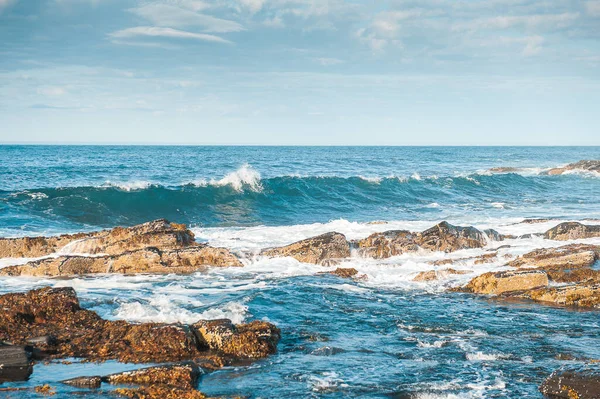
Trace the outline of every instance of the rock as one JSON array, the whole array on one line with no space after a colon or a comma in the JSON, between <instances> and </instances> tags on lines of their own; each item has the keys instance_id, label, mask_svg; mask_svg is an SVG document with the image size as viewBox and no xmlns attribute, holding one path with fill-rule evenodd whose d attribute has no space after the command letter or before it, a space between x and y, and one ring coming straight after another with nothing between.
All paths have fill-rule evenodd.
<instances>
[{"instance_id":1,"label":"rock","mask_svg":"<svg viewBox=\"0 0 600 399\"><path fill-rule=\"evenodd\" d=\"M234 325L229 319L220 319L222 320L200 321L191 327L195 332L199 342L203 342L210 348L238 358L262 358L267 356L276 352L277 344L280 338L280 330L272 324L267 322L255 321L245 325Z\"/></svg>"},{"instance_id":2,"label":"rock","mask_svg":"<svg viewBox=\"0 0 600 399\"><path fill-rule=\"evenodd\" d=\"M560 175L568 171L572 171L577 170L585 171L600 172L600 161L596 160L583 160L578 162L569 164L563 167L555 168L546 171L546 174L551 175Z\"/></svg>"},{"instance_id":3,"label":"rock","mask_svg":"<svg viewBox=\"0 0 600 399\"><path fill-rule=\"evenodd\" d=\"M24 344L31 336L42 336L47 335L56 337L57 344L49 356L53 358L70 357L78 357L94 360L116 359L122 362L140 363L181 361L202 358L208 346L205 340L199 341L195 330L186 325L153 323L133 324L122 321L113 321L101 319L95 312L80 308L75 291L71 288L43 288L25 293L13 293L0 296L0 307L2 314L0 321L0 341L11 341L18 345ZM254 322L249 324L235 326L233 338L221 344L221 351L233 358L252 358L263 357L276 351L276 346L280 337L279 330L271 324L262 322Z\"/></svg>"},{"instance_id":4,"label":"rock","mask_svg":"<svg viewBox=\"0 0 600 399\"><path fill-rule=\"evenodd\" d=\"M561 283L580 283L584 282L589 283L600 283L600 270L595 270L587 268L580 268L582 269L568 270L570 271L558 270L551 270L547 272L550 280L554 282Z\"/></svg>"},{"instance_id":5,"label":"rock","mask_svg":"<svg viewBox=\"0 0 600 399\"><path fill-rule=\"evenodd\" d=\"M336 232L330 232L314 237L299 241L283 247L275 248L269 248L262 251L260 255L272 257L292 257L301 262L323 265L335 264L336 261L350 256L350 247L344 235Z\"/></svg>"},{"instance_id":6,"label":"rock","mask_svg":"<svg viewBox=\"0 0 600 399\"><path fill-rule=\"evenodd\" d=\"M597 365L588 365L572 368L568 368L556 371L549 376L539 387L540 392L547 397L553 399L565 398L566 399L595 399L600 398L600 370Z\"/></svg>"},{"instance_id":7,"label":"rock","mask_svg":"<svg viewBox=\"0 0 600 399\"><path fill-rule=\"evenodd\" d=\"M183 389L196 389L201 372L197 364L193 362L183 362L181 363L171 364L151 367L109 375L102 378L102 381L112 384L123 384L150 385L154 386L159 385L171 386Z\"/></svg>"},{"instance_id":8,"label":"rock","mask_svg":"<svg viewBox=\"0 0 600 399\"><path fill-rule=\"evenodd\" d=\"M122 274L149 273L159 274L168 273L191 273L205 270L207 266L217 266L221 267L230 266L240 267L242 265L238 258L225 249L221 248L215 248L204 245L199 245L186 248L163 251L156 248L146 248L124 253L117 255L95 256L62 256L55 258L48 258L29 262L23 265L10 266L0 269L0 275L15 276L66 276L103 273L118 273Z\"/></svg>"},{"instance_id":9,"label":"rock","mask_svg":"<svg viewBox=\"0 0 600 399\"><path fill-rule=\"evenodd\" d=\"M542 268L546 270L561 269L572 269L590 267L600 258L600 246L576 244L553 248L548 248L538 249L520 256L508 263L513 267L531 267Z\"/></svg>"},{"instance_id":10,"label":"rock","mask_svg":"<svg viewBox=\"0 0 600 399\"><path fill-rule=\"evenodd\" d=\"M413 233L403 230L393 230L380 233L375 233L364 239L352 242L361 256L379 259L387 258L405 253L414 252L418 251L419 247L415 242L415 237Z\"/></svg>"},{"instance_id":11,"label":"rock","mask_svg":"<svg viewBox=\"0 0 600 399\"><path fill-rule=\"evenodd\" d=\"M578 222L566 222L560 224L549 230L544 234L544 238L552 240L558 240L562 241L600 237L600 225L585 225Z\"/></svg>"},{"instance_id":12,"label":"rock","mask_svg":"<svg viewBox=\"0 0 600 399\"><path fill-rule=\"evenodd\" d=\"M415 241L420 247L434 251L452 252L462 249L481 248L485 246L487 242L485 234L479 230L473 227L461 227L452 225L446 222L442 222L437 225L423 232L418 234Z\"/></svg>"},{"instance_id":13,"label":"rock","mask_svg":"<svg viewBox=\"0 0 600 399\"><path fill-rule=\"evenodd\" d=\"M547 287L549 283L547 273L539 271L513 272L510 271L506 272L491 272L483 274L471 280L465 288L466 291L481 294L487 294L498 295L510 292L530 290L536 288L543 287Z\"/></svg>"},{"instance_id":14,"label":"rock","mask_svg":"<svg viewBox=\"0 0 600 399\"><path fill-rule=\"evenodd\" d=\"M358 270L354 268L337 268L337 269L331 272L329 273L343 278L351 278L358 274Z\"/></svg>"},{"instance_id":15,"label":"rock","mask_svg":"<svg viewBox=\"0 0 600 399\"><path fill-rule=\"evenodd\" d=\"M508 238L511 238L511 236L502 235L497 231L493 229L487 229L483 231L491 241L503 241Z\"/></svg>"},{"instance_id":16,"label":"rock","mask_svg":"<svg viewBox=\"0 0 600 399\"><path fill-rule=\"evenodd\" d=\"M489 169L490 172L495 173L513 173L522 170L521 168L513 167L496 167Z\"/></svg>"},{"instance_id":17,"label":"rock","mask_svg":"<svg viewBox=\"0 0 600 399\"><path fill-rule=\"evenodd\" d=\"M27 381L33 370L31 363L32 352L31 348L23 346L4 345L0 345L0 383L11 381Z\"/></svg>"},{"instance_id":18,"label":"rock","mask_svg":"<svg viewBox=\"0 0 600 399\"><path fill-rule=\"evenodd\" d=\"M97 389L101 387L102 380L100 376L81 376L83 377L78 377L61 381L61 383L75 387L80 388Z\"/></svg>"},{"instance_id":19,"label":"rock","mask_svg":"<svg viewBox=\"0 0 600 399\"><path fill-rule=\"evenodd\" d=\"M130 227L117 227L110 230L53 237L40 237L8 238L0 239L0 257L39 257L51 254L59 251L66 254L75 254L79 253L92 254L117 254L127 251L150 247L165 249L183 248L195 244L194 234L183 225L172 223L162 219Z\"/></svg>"},{"instance_id":20,"label":"rock","mask_svg":"<svg viewBox=\"0 0 600 399\"><path fill-rule=\"evenodd\" d=\"M34 346L41 347L49 346L57 344L56 343L56 338L52 336L48 335L43 336L31 338L27 340L27 343Z\"/></svg>"},{"instance_id":21,"label":"rock","mask_svg":"<svg viewBox=\"0 0 600 399\"><path fill-rule=\"evenodd\" d=\"M207 399L207 397L199 391L190 389L183 389L165 386L149 386L151 387L133 388L135 389L125 388L120 388L113 391L116 395L127 398L134 399Z\"/></svg>"},{"instance_id":22,"label":"rock","mask_svg":"<svg viewBox=\"0 0 600 399\"><path fill-rule=\"evenodd\" d=\"M413 279L413 281L418 282L434 281L435 280L444 279L452 275L458 275L467 274L471 271L457 270L450 268L447 269L439 270L433 270L421 272L416 275Z\"/></svg>"},{"instance_id":23,"label":"rock","mask_svg":"<svg viewBox=\"0 0 600 399\"><path fill-rule=\"evenodd\" d=\"M567 286L548 288L550 287L535 289L517 294L518 297L530 299L535 301L551 303L565 306L592 307L596 308L600 307L600 284L592 284L580 284Z\"/></svg>"},{"instance_id":24,"label":"rock","mask_svg":"<svg viewBox=\"0 0 600 399\"><path fill-rule=\"evenodd\" d=\"M535 224L548 222L552 220L553 219L541 218L528 218L516 224Z\"/></svg>"}]
</instances>

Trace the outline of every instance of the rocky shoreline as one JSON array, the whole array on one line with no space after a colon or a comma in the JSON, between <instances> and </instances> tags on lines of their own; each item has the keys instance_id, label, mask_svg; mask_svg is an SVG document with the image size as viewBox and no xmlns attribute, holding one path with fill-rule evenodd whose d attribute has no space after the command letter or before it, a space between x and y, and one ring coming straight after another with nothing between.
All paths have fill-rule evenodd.
<instances>
[{"instance_id":1,"label":"rocky shoreline","mask_svg":"<svg viewBox=\"0 0 600 399\"><path fill-rule=\"evenodd\" d=\"M159 363L159 365L129 374L87 377L64 382L69 385L97 389L103 384L122 383L135 384L141 387L113 390L114 394L134 398L205 398L196 388L200 370L209 371L240 362L262 359L276 352L281 333L275 325L259 321L237 325L228 320L202 320L190 325L150 323L137 324L102 319L95 312L81 308L74 290L67 288L44 288L23 293L13 293L0 296L0 365L0 382L28 379L36 362L74 357L94 361L115 360L132 363ZM210 267L244 267L243 254L235 254L227 249L197 243L193 233L184 225L158 220L140 225L97 232L47 237L0 239L0 258L38 258L0 269L0 276L66 277L92 274L186 274L206 271ZM504 261L507 270L479 274L465 285L451 290L467 294L492 296L498 300L526 300L544 304L600 309L600 270L595 268L600 258L600 245L566 243L534 250ZM405 254L436 252L450 253L463 250L486 248L492 243L518 239L495 231L453 225L442 222L424 231L391 230L373 234L363 239L349 240L341 233L331 232L280 247L262 249L258 255L266 257L291 257L300 262L332 267L357 256L379 260ZM553 374L539 389L550 398L594 398L600 395L597 370L589 367L585 373L574 371ZM547 230L540 238L554 243L600 237L600 226L566 222ZM467 259L476 265L499 261L498 247L474 258L442 259L431 263L437 267ZM424 282L466 272L449 267L418 273L413 281ZM364 279L355 268L339 267L329 273L344 278Z\"/></svg>"}]
</instances>

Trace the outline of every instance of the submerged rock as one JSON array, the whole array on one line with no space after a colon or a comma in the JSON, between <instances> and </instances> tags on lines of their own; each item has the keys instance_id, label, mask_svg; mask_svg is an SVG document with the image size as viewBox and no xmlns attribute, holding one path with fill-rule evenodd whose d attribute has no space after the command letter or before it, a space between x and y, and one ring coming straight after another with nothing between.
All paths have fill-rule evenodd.
<instances>
[{"instance_id":1,"label":"submerged rock","mask_svg":"<svg viewBox=\"0 0 600 399\"><path fill-rule=\"evenodd\" d=\"M336 232L330 232L314 237L299 241L283 247L273 248L269 248L262 251L261 255L272 257L292 257L301 262L323 265L335 264L339 260L350 256L350 247L344 235Z\"/></svg>"},{"instance_id":2,"label":"submerged rock","mask_svg":"<svg viewBox=\"0 0 600 399\"><path fill-rule=\"evenodd\" d=\"M542 394L551 399L557 399L561 398L568 399L595 399L600 398L600 368L596 365L589 364L584 366L559 370L551 374L541 385L539 389Z\"/></svg>"},{"instance_id":3,"label":"submerged rock","mask_svg":"<svg viewBox=\"0 0 600 399\"><path fill-rule=\"evenodd\" d=\"M444 279L452 275L458 275L467 274L471 271L461 270L457 270L450 268L447 269L439 270L433 270L421 272L416 275L413 279L413 281L419 282L436 281L434 280Z\"/></svg>"},{"instance_id":4,"label":"submerged rock","mask_svg":"<svg viewBox=\"0 0 600 399\"><path fill-rule=\"evenodd\" d=\"M555 168L548 170L545 174L552 175L560 175L564 173L569 171L580 170L585 171L600 172L600 160L583 160L578 162L569 164L563 167Z\"/></svg>"},{"instance_id":5,"label":"submerged rock","mask_svg":"<svg viewBox=\"0 0 600 399\"><path fill-rule=\"evenodd\" d=\"M56 344L47 352L51 358L78 357L94 360L116 359L123 362L141 363L179 361L201 358L206 354L207 346L205 341L200 342L194 329L186 325L153 323L133 324L123 321L113 321L101 319L95 312L81 308L75 292L72 288L44 288L24 293L13 293L0 296L0 308L3 312L0 322L0 341L8 341L18 344L23 344L32 336L53 335L56 339ZM231 358L253 358L262 357L275 352L280 335L278 329L271 324L263 322L254 322L249 324L235 326L234 339L226 342L220 350Z\"/></svg>"},{"instance_id":6,"label":"submerged rock","mask_svg":"<svg viewBox=\"0 0 600 399\"><path fill-rule=\"evenodd\" d=\"M32 351L30 347L10 345L0 345L0 383L11 381L23 381L27 380L33 371L31 361L32 355Z\"/></svg>"},{"instance_id":7,"label":"submerged rock","mask_svg":"<svg viewBox=\"0 0 600 399\"><path fill-rule=\"evenodd\" d=\"M491 272L483 274L471 280L465 288L466 291L481 294L487 294L498 295L510 292L531 290L532 289L542 287L547 287L549 282L547 274L541 271L536 271L516 272L506 271L504 272Z\"/></svg>"},{"instance_id":8,"label":"submerged rock","mask_svg":"<svg viewBox=\"0 0 600 399\"><path fill-rule=\"evenodd\" d=\"M560 224L549 230L544 234L544 238L552 240L558 240L562 241L600 237L600 225L587 225L577 222L566 222Z\"/></svg>"},{"instance_id":9,"label":"submerged rock","mask_svg":"<svg viewBox=\"0 0 600 399\"><path fill-rule=\"evenodd\" d=\"M102 377L102 381L112 384L158 385L162 385L171 386L183 389L196 389L201 372L197 364L193 362L184 362L180 363L156 366L114 374Z\"/></svg>"},{"instance_id":10,"label":"submerged rock","mask_svg":"<svg viewBox=\"0 0 600 399\"><path fill-rule=\"evenodd\" d=\"M23 265L10 266L0 269L0 275L15 276L66 276L103 273L118 273L122 274L151 273L159 274L168 273L191 273L205 270L207 266L231 267L241 267L242 265L238 258L223 248L215 248L203 245L198 245L182 249L166 250L165 251L155 248L141 249L116 255L96 256L62 256L55 258L48 258L29 262Z\"/></svg>"},{"instance_id":11,"label":"submerged rock","mask_svg":"<svg viewBox=\"0 0 600 399\"><path fill-rule=\"evenodd\" d=\"M346 278L351 278L355 276L360 272L354 268L337 268L329 274L335 275L339 277Z\"/></svg>"},{"instance_id":12,"label":"submerged rock","mask_svg":"<svg viewBox=\"0 0 600 399\"><path fill-rule=\"evenodd\" d=\"M75 387L79 388L96 389L101 387L102 378L99 376L85 376L81 377L78 377L61 381L61 383Z\"/></svg>"}]
</instances>

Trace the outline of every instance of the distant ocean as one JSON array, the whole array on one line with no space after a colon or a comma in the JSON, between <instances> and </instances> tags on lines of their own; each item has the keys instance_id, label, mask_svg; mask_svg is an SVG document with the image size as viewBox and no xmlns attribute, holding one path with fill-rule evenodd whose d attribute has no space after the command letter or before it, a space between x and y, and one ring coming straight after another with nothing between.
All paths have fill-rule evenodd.
<instances>
[{"instance_id":1,"label":"distant ocean","mask_svg":"<svg viewBox=\"0 0 600 399\"><path fill-rule=\"evenodd\" d=\"M475 274L503 268L502 262L473 268L472 274L456 275L446 282L413 283L415 273L431 269L430 263L444 254L409 254L387 260L351 259L343 267L355 267L368 278L362 282L321 275L323 268L286 259L264 259L254 256L260 248L281 245L329 231L338 231L353 239L390 229L423 230L442 220L516 235L541 232L563 220L600 219L600 175L592 172L575 172L557 176L544 175L544 170L585 159L600 159L600 147L294 147L0 146L0 237L46 235L132 225L159 218L190 225L199 241L229 248L244 257L245 268L214 270L189 276L103 276L68 279L0 278L0 293L19 291L45 285L74 287L85 305L107 318L133 321L194 322L201 318L230 318L236 322L265 318L283 328L279 354L247 367L227 368L203 377L200 389L210 395L247 395L252 398L299 397L445 398L541 398L536 386L562 363L556 358L567 352L577 358L600 358L597 332L600 324L597 312L581 312L526 303L510 304L447 292L446 288L467 282ZM80 375L90 365L51 365L40 365L26 386ZM540 237L516 241L507 252L519 254L544 245ZM524 218L553 218L547 223L519 224ZM494 173L489 169L508 166L516 168L509 173ZM109 362L101 366L111 370L132 367ZM468 250L468 255L481 255L484 250Z\"/></svg>"}]
</instances>

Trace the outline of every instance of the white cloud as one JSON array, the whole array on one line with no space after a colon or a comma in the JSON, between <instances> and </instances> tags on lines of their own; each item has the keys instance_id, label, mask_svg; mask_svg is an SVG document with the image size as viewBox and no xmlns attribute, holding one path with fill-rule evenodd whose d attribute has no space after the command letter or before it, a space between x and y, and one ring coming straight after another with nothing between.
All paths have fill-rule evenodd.
<instances>
[{"instance_id":1,"label":"white cloud","mask_svg":"<svg viewBox=\"0 0 600 399\"><path fill-rule=\"evenodd\" d=\"M67 93L67 91L65 88L57 86L45 86L37 89L37 93L46 96L50 97L54 97L61 96Z\"/></svg>"},{"instance_id":2,"label":"white cloud","mask_svg":"<svg viewBox=\"0 0 600 399\"><path fill-rule=\"evenodd\" d=\"M496 29L506 29L516 27L520 27L528 29L555 29L569 27L580 17L579 13L562 13L560 14L543 14L531 15L509 16L499 16L488 18L477 18L465 23L460 23L453 26L454 30L473 30Z\"/></svg>"},{"instance_id":3,"label":"white cloud","mask_svg":"<svg viewBox=\"0 0 600 399\"><path fill-rule=\"evenodd\" d=\"M239 0L239 1L245 8L249 9L251 13L255 13L261 10L262 9L264 4L265 4L265 0Z\"/></svg>"},{"instance_id":4,"label":"white cloud","mask_svg":"<svg viewBox=\"0 0 600 399\"><path fill-rule=\"evenodd\" d=\"M2 10L4 9L15 3L16 3L17 0L0 0L0 12L4 11Z\"/></svg>"},{"instance_id":5,"label":"white cloud","mask_svg":"<svg viewBox=\"0 0 600 399\"><path fill-rule=\"evenodd\" d=\"M225 43L231 44L231 42L218 36L209 34L195 33L168 28L145 26L139 26L137 27L129 28L117 31L109 34L110 37L120 39L126 39L140 37L158 37L169 38L188 39L212 42Z\"/></svg>"},{"instance_id":6,"label":"white cloud","mask_svg":"<svg viewBox=\"0 0 600 399\"><path fill-rule=\"evenodd\" d=\"M594 17L600 17L600 0L591 0L593 1L588 1L585 3L585 7L588 14Z\"/></svg>"},{"instance_id":7,"label":"white cloud","mask_svg":"<svg viewBox=\"0 0 600 399\"><path fill-rule=\"evenodd\" d=\"M264 25L271 28L284 28L285 24L283 20L280 16L275 16L272 18L268 18L263 21L263 25Z\"/></svg>"},{"instance_id":8,"label":"white cloud","mask_svg":"<svg viewBox=\"0 0 600 399\"><path fill-rule=\"evenodd\" d=\"M168 4L154 3L131 9L130 11L158 26L171 27L179 27L198 26L207 32L216 32L220 33L231 32L236 32L245 30L240 24L234 21L218 18L174 5Z\"/></svg>"}]
</instances>

